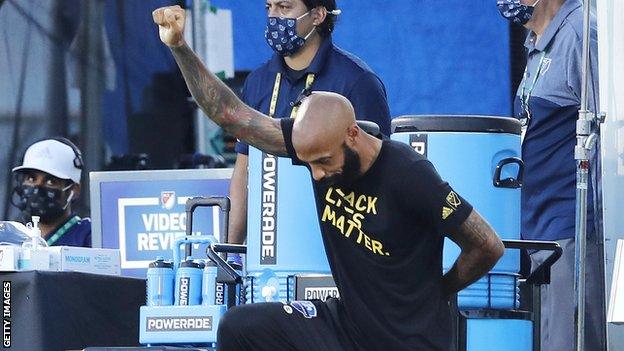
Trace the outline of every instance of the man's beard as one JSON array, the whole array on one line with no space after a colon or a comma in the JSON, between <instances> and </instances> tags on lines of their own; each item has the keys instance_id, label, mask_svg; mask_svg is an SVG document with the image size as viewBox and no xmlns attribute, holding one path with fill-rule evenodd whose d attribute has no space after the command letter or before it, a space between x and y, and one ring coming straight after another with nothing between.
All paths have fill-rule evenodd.
<instances>
[{"instance_id":1,"label":"man's beard","mask_svg":"<svg viewBox=\"0 0 624 351\"><path fill-rule=\"evenodd\" d=\"M339 187L348 185L352 183L360 176L361 162L359 155L345 144L343 144L344 162L342 169L342 171L331 176L324 178L317 183L327 187L332 186L339 186Z\"/></svg>"}]
</instances>

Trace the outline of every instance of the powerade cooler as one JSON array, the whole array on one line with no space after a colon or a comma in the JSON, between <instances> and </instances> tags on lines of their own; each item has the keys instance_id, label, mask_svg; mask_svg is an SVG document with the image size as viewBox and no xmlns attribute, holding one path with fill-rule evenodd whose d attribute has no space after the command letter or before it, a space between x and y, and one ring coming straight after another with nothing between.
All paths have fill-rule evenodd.
<instances>
[{"instance_id":1,"label":"powerade cooler","mask_svg":"<svg viewBox=\"0 0 624 351\"><path fill-rule=\"evenodd\" d=\"M331 274L321 237L310 174L305 167L292 165L290 158L279 158L262 152L254 147L249 147L249 154L247 244L246 276L247 302L286 301L293 298L295 274Z\"/></svg>"},{"instance_id":2,"label":"powerade cooler","mask_svg":"<svg viewBox=\"0 0 624 351\"><path fill-rule=\"evenodd\" d=\"M408 144L431 161L442 178L473 205L503 239L520 239L520 189L522 181L523 165L520 159L521 142L520 137L521 127L517 120L509 118L477 116L403 116L392 121L392 139ZM465 350L532 350L532 323L528 313L510 311L519 308L518 276L520 259L518 250L506 250L504 255L488 275L458 293L458 307L463 318L466 335ZM447 238L444 243L443 262L444 272L450 269L460 253L459 247Z\"/></svg>"}]
</instances>

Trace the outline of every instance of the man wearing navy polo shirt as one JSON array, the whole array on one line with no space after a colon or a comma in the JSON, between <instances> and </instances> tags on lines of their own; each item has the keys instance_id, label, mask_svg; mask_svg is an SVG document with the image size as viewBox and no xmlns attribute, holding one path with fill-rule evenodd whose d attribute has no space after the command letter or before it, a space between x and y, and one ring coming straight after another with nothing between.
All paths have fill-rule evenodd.
<instances>
[{"instance_id":1,"label":"man wearing navy polo shirt","mask_svg":"<svg viewBox=\"0 0 624 351\"><path fill-rule=\"evenodd\" d=\"M39 216L41 234L50 246L68 246L91 247L91 222L89 218L81 218L75 214L72 205L80 196L80 182L82 170L82 157L78 148L70 141L64 138L52 138L39 141L29 146L24 155L22 165L12 169L16 183L12 200L13 205L22 211L23 220L30 221L32 216Z\"/></svg>"},{"instance_id":2,"label":"man wearing navy polo shirt","mask_svg":"<svg viewBox=\"0 0 624 351\"><path fill-rule=\"evenodd\" d=\"M525 43L528 54L526 70L515 99L514 112L524 125L522 151L526 174L522 192L522 238L532 240L553 240L558 242L564 250L563 256L552 268L551 284L542 287L541 316L541 350L573 350L575 335L574 312L575 308L574 277L575 244L576 168L574 149L576 142L576 123L581 103L583 10L580 0L500 0L498 5L502 15L515 23L524 25L530 32ZM603 286L604 264L602 260L601 209L597 178L599 162L596 151L592 161L592 183L588 198L585 346L587 350L605 350L604 290ZM589 85L589 110L595 112L598 99L597 37L595 19L592 17L590 51L591 71ZM531 256L533 268L542 263L549 252L535 252Z\"/></svg>"},{"instance_id":3,"label":"man wearing navy polo shirt","mask_svg":"<svg viewBox=\"0 0 624 351\"><path fill-rule=\"evenodd\" d=\"M266 0L267 17L266 42L275 52L271 59L250 74L245 82L242 93L242 100L251 107L275 118L288 118L294 115L292 104L305 87L318 91L336 92L348 98L354 107L356 119L367 120L377 123L383 135L390 136L390 118L384 85L365 63L353 55L335 46L332 41L331 35L336 17L340 14L335 0ZM232 203L230 222L229 243L242 243L246 240L248 161L248 145L239 142L236 147L238 154L230 187L230 196ZM275 105L271 109L271 100L275 100ZM314 212L302 215L315 216Z\"/></svg>"}]
</instances>

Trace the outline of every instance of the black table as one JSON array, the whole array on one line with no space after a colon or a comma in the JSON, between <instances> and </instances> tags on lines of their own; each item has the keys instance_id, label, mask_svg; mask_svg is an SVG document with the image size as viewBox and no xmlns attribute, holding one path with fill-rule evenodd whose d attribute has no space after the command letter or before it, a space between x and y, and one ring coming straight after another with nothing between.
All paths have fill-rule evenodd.
<instances>
[{"instance_id":1,"label":"black table","mask_svg":"<svg viewBox=\"0 0 624 351\"><path fill-rule=\"evenodd\" d=\"M0 272L0 277L3 283L3 318L6 313L7 282L10 282L10 318L4 318L4 326L10 321L11 349L32 351L77 350L92 346L138 346L139 307L145 304L145 280L141 279L68 272L25 271L27 272ZM2 341L6 343L6 329Z\"/></svg>"}]
</instances>

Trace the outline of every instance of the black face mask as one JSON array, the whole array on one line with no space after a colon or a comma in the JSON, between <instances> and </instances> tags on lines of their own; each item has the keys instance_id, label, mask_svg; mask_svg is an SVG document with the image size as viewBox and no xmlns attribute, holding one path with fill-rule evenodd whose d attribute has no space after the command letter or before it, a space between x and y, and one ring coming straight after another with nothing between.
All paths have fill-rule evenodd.
<instances>
[{"instance_id":1,"label":"black face mask","mask_svg":"<svg viewBox=\"0 0 624 351\"><path fill-rule=\"evenodd\" d=\"M61 202L63 193L73 185L71 184L62 189L55 189L43 186L39 186L19 185L14 188L14 191L17 196L12 198L12 204L22 211L22 213L28 220L32 216L39 216L41 223L48 224L53 222L63 216L64 212L68 206L73 196L73 190L66 201Z\"/></svg>"}]
</instances>

